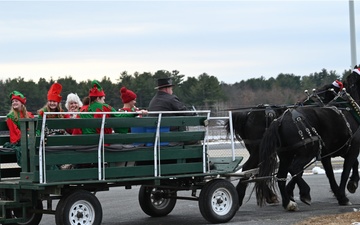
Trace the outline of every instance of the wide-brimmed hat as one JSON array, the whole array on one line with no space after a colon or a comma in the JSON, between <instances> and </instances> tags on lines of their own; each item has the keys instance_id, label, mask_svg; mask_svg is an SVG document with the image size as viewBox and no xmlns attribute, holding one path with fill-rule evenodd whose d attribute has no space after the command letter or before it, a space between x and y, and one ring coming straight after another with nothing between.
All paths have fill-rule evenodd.
<instances>
[{"instance_id":1,"label":"wide-brimmed hat","mask_svg":"<svg viewBox=\"0 0 360 225\"><path fill-rule=\"evenodd\" d=\"M24 95L18 91L14 91L10 93L10 97L9 95L11 102L14 98L15 99L19 100L22 104L25 104L26 102L26 97L24 97Z\"/></svg>"},{"instance_id":2,"label":"wide-brimmed hat","mask_svg":"<svg viewBox=\"0 0 360 225\"><path fill-rule=\"evenodd\" d=\"M62 99L62 95L61 97L60 94L62 90L62 85L58 83L54 83L50 88L48 92L48 93L47 97L48 101L54 101L60 103Z\"/></svg>"},{"instance_id":3,"label":"wide-brimmed hat","mask_svg":"<svg viewBox=\"0 0 360 225\"><path fill-rule=\"evenodd\" d=\"M159 89L167 87L171 87L175 85L172 84L172 82L171 78L159 78L157 81L157 87L155 87L155 89Z\"/></svg>"}]
</instances>

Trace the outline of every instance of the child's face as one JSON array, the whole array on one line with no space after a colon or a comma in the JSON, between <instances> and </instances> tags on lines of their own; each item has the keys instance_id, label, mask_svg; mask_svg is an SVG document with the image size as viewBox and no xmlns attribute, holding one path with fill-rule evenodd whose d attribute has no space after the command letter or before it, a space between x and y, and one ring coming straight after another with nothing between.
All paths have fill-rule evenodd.
<instances>
[{"instance_id":1,"label":"child's face","mask_svg":"<svg viewBox=\"0 0 360 225\"><path fill-rule=\"evenodd\" d=\"M15 110L20 110L22 105L22 104L19 100L15 99L13 99L12 102L12 108Z\"/></svg>"},{"instance_id":2,"label":"child's face","mask_svg":"<svg viewBox=\"0 0 360 225\"><path fill-rule=\"evenodd\" d=\"M55 101L49 100L48 102L48 106L51 110L55 110L58 106L59 103Z\"/></svg>"},{"instance_id":3,"label":"child's face","mask_svg":"<svg viewBox=\"0 0 360 225\"><path fill-rule=\"evenodd\" d=\"M101 97L98 97L97 100L98 102L104 104L105 102L105 96Z\"/></svg>"},{"instance_id":4,"label":"child's face","mask_svg":"<svg viewBox=\"0 0 360 225\"><path fill-rule=\"evenodd\" d=\"M133 100L132 100L129 102L130 108L135 107L136 103L136 99L135 99Z\"/></svg>"}]
</instances>

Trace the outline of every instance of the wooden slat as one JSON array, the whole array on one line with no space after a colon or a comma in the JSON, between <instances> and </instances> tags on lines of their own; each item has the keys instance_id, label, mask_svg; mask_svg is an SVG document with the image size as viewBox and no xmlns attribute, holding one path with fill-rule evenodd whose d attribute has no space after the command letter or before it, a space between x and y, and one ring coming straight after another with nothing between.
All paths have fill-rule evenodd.
<instances>
[{"instance_id":1,"label":"wooden slat","mask_svg":"<svg viewBox=\"0 0 360 225\"><path fill-rule=\"evenodd\" d=\"M93 163L97 163L97 159L98 155L97 151L86 151L82 152L72 151L60 151L58 152L46 152L46 161L47 165L70 164ZM142 149L135 149L127 151L108 152L107 150L105 153L105 161L108 162L140 161L152 161L154 157L153 147ZM201 145L197 146L192 146L191 148L175 147L161 147L160 158L161 160L178 159L187 159L202 158L202 146ZM35 163L38 165L38 162Z\"/></svg>"},{"instance_id":2,"label":"wooden slat","mask_svg":"<svg viewBox=\"0 0 360 225\"><path fill-rule=\"evenodd\" d=\"M69 119L55 118L53 119L47 119L46 124L49 129L79 128L100 128L102 119L87 118L77 119ZM148 117L136 118L131 117L117 118L111 117L106 119L105 127L119 128L130 127L152 127L157 126L158 117ZM206 119L206 117L202 116L197 116L189 117L180 116L176 117L163 117L161 121L161 126L203 126ZM41 129L42 120L39 120L37 129Z\"/></svg>"},{"instance_id":3,"label":"wooden slat","mask_svg":"<svg viewBox=\"0 0 360 225\"><path fill-rule=\"evenodd\" d=\"M48 136L46 142L46 146L58 146L81 145L97 145L99 142L99 134L90 134L88 135L60 135ZM154 143L155 139L155 133L130 133L126 134L105 134L105 143L110 144L130 144L142 142L143 143ZM181 142L190 141L203 140L205 135L205 131L184 131L180 132L165 132L160 134L160 138L161 142ZM41 137L37 137L37 146L39 142L40 138Z\"/></svg>"}]
</instances>

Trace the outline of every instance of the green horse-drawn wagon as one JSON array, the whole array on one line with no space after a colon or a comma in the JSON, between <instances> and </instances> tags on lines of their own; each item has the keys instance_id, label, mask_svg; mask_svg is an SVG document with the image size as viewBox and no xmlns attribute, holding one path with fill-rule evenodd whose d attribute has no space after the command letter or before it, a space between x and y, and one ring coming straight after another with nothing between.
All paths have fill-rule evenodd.
<instances>
[{"instance_id":1,"label":"green horse-drawn wagon","mask_svg":"<svg viewBox=\"0 0 360 225\"><path fill-rule=\"evenodd\" d=\"M42 120L32 119L21 119L21 167L12 165L17 163L15 151L5 148L0 149L1 170L0 191L0 224L39 224L43 214L55 214L56 225L85 224L102 224L102 207L94 193L101 191L107 191L114 187L122 186L128 189L135 185L141 185L139 196L139 203L143 211L150 216L165 216L171 212L175 206L177 199L198 200L201 214L208 221L214 223L223 223L232 219L238 208L238 198L235 188L226 177L235 171L242 159L230 153L228 157L211 158L208 153L208 123L210 119L210 111L198 111L196 115L184 116L166 116L166 112L156 112L157 116L110 118L100 113L99 118L83 119L46 119L46 115ZM96 128L100 133L81 135L49 135L49 131L62 131L74 128ZM8 141L6 122L0 120L0 129L3 133L0 137L0 145ZM103 133L106 128L120 129L133 128L130 133ZM181 191L191 191L191 197L180 197ZM186 127L181 131L169 131L168 127ZM197 190L201 190L198 195Z\"/></svg>"}]
</instances>

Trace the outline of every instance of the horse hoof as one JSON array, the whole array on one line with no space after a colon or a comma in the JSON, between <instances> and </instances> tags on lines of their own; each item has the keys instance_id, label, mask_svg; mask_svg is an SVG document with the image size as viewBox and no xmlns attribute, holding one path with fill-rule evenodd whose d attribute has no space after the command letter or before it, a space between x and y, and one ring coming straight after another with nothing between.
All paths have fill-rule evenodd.
<instances>
[{"instance_id":1,"label":"horse hoof","mask_svg":"<svg viewBox=\"0 0 360 225\"><path fill-rule=\"evenodd\" d=\"M289 202L286 208L287 211L298 211L299 209L296 202L292 201L289 201Z\"/></svg>"},{"instance_id":2,"label":"horse hoof","mask_svg":"<svg viewBox=\"0 0 360 225\"><path fill-rule=\"evenodd\" d=\"M308 205L311 205L311 197L309 196L307 197L300 197L300 200L304 203Z\"/></svg>"},{"instance_id":3,"label":"horse hoof","mask_svg":"<svg viewBox=\"0 0 360 225\"><path fill-rule=\"evenodd\" d=\"M346 197L345 197L340 200L338 200L339 205L348 206L348 205L352 205L352 204L348 198Z\"/></svg>"},{"instance_id":4,"label":"horse hoof","mask_svg":"<svg viewBox=\"0 0 360 225\"><path fill-rule=\"evenodd\" d=\"M353 204L349 201L345 202L339 202L339 205L346 206L352 205Z\"/></svg>"},{"instance_id":5,"label":"horse hoof","mask_svg":"<svg viewBox=\"0 0 360 225\"><path fill-rule=\"evenodd\" d=\"M290 196L289 199L290 201L294 201L295 203L295 200L293 196Z\"/></svg>"},{"instance_id":6,"label":"horse hoof","mask_svg":"<svg viewBox=\"0 0 360 225\"><path fill-rule=\"evenodd\" d=\"M352 193L355 193L358 186L358 183L354 181L352 181L350 180L347 185L347 189L350 193L354 194Z\"/></svg>"},{"instance_id":7,"label":"horse hoof","mask_svg":"<svg viewBox=\"0 0 360 225\"><path fill-rule=\"evenodd\" d=\"M269 204L278 204L279 202L278 198L275 196L273 196L265 201Z\"/></svg>"}]
</instances>

